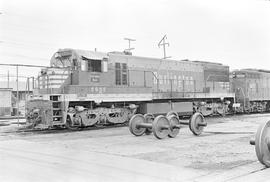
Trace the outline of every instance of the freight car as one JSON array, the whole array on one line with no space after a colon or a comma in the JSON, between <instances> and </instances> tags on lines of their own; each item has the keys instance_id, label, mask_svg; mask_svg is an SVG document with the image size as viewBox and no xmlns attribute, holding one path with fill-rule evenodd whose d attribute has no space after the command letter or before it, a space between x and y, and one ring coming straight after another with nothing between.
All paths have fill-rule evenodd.
<instances>
[{"instance_id":1,"label":"freight car","mask_svg":"<svg viewBox=\"0 0 270 182\"><path fill-rule=\"evenodd\" d=\"M36 88L34 92L35 96L28 100L26 105L27 111L27 122L34 126L42 124L44 127L65 126L72 129L85 126L115 124L125 123L135 112L139 113L164 114L172 110L176 112L180 115L191 115L197 111L205 115L219 114L223 115L228 112L228 105L234 101L234 93L230 93L229 74L229 67L218 63L183 60L170 60L133 56L128 52L114 52L104 53L100 52L70 49L60 49L52 56L49 68L42 69L37 79Z\"/></svg>"},{"instance_id":2,"label":"freight car","mask_svg":"<svg viewBox=\"0 0 270 182\"><path fill-rule=\"evenodd\" d=\"M230 78L231 76L231 83L232 91L235 92L235 102L233 105L235 112L243 112L247 113L254 112L269 112L270 110L270 71L266 70L256 69L240 69L242 70L237 70L232 72Z\"/></svg>"}]
</instances>

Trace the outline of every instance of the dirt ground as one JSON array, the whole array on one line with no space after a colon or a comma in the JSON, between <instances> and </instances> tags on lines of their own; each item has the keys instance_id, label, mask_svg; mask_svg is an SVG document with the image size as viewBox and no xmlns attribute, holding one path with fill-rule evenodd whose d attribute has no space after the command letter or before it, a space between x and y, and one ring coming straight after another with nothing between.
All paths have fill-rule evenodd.
<instances>
[{"instance_id":1,"label":"dirt ground","mask_svg":"<svg viewBox=\"0 0 270 182\"><path fill-rule=\"evenodd\" d=\"M249 145L250 138L253 137L260 123L265 122L270 119L270 114L255 114L253 115L241 115L216 118L205 118L209 124L201 136L195 136L189 131L188 127L182 128L179 135L175 138L166 138L162 140L158 140L152 135L136 137L129 132L128 127L122 127L94 130L86 130L71 132L64 130L53 132L16 132L21 126L16 124L17 120L7 121L0 121L0 181L112 181L229 181L269 181L270 175L270 170L265 168L262 164L258 162L255 152L254 146Z\"/></svg>"}]
</instances>

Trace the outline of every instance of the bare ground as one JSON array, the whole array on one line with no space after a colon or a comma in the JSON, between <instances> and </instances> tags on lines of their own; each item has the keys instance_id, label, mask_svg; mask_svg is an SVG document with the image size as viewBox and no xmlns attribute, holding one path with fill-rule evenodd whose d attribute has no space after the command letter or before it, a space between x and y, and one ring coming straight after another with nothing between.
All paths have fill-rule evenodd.
<instances>
[{"instance_id":1,"label":"bare ground","mask_svg":"<svg viewBox=\"0 0 270 182\"><path fill-rule=\"evenodd\" d=\"M95 130L86 130L75 132L71 132L64 130L53 132L17 132L21 126L14 124L7 125L6 123L13 123L17 121L6 121L4 125L0 126L0 181L47 181L48 177L52 181L95 181L213 181L241 181L242 178L246 181L267 181L270 176L270 171L258 162L255 152L254 146L249 145L249 141L256 131L259 124L266 121L270 118L270 114L255 114L253 115L245 115L231 116L224 118L206 118L209 124L202 135L197 137L191 134L188 128L182 128L178 136L172 139L168 138L161 140L157 140L153 135L137 137L131 135L127 127L123 127Z\"/></svg>"}]
</instances>

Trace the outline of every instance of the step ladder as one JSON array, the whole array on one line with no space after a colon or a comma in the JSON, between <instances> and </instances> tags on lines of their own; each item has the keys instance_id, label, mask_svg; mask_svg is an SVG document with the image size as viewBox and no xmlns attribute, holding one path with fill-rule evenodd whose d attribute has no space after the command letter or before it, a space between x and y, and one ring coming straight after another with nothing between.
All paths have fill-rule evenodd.
<instances>
[{"instance_id":1,"label":"step ladder","mask_svg":"<svg viewBox=\"0 0 270 182\"><path fill-rule=\"evenodd\" d=\"M62 123L63 121L63 112L62 112L63 110L61 98L61 95L52 95L51 94L50 99L52 102L53 117L53 121L54 125L56 123Z\"/></svg>"}]
</instances>

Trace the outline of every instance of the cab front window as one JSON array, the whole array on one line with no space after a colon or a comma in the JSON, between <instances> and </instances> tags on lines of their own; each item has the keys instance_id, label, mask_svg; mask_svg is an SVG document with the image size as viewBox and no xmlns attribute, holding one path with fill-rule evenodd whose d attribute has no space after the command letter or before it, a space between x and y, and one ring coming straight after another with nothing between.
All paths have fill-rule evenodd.
<instances>
[{"instance_id":1,"label":"cab front window","mask_svg":"<svg viewBox=\"0 0 270 182\"><path fill-rule=\"evenodd\" d=\"M72 52L70 51L60 51L56 53L55 52L54 58L51 63L51 66L54 67L61 67L59 68L65 67L69 67L71 66L71 62Z\"/></svg>"}]
</instances>

